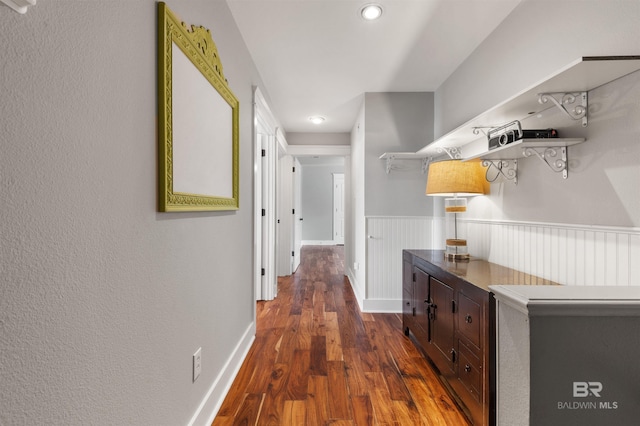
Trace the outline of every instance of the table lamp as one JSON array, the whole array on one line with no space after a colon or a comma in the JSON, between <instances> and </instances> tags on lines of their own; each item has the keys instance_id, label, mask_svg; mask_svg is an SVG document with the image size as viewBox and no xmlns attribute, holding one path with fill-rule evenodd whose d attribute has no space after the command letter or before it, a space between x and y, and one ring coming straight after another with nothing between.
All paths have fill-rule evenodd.
<instances>
[{"instance_id":1,"label":"table lamp","mask_svg":"<svg viewBox=\"0 0 640 426\"><path fill-rule=\"evenodd\" d=\"M458 216L467 211L467 196L489 194L489 184L485 178L486 170L479 161L444 160L430 164L427 178L426 195L447 197L445 201L445 256L449 259L457 260L468 259L469 256L466 239L460 238Z\"/></svg>"}]
</instances>

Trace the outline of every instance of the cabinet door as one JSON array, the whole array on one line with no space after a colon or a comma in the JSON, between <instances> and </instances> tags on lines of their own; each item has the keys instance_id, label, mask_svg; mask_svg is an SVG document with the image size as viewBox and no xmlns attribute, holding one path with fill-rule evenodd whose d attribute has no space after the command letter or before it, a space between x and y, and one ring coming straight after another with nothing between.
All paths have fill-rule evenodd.
<instances>
[{"instance_id":1,"label":"cabinet door","mask_svg":"<svg viewBox=\"0 0 640 426\"><path fill-rule=\"evenodd\" d=\"M454 365L455 361L454 340L454 311L455 307L454 300L454 292L453 288L430 276L429 287L429 292L428 315L430 319L430 323L429 336L430 346L434 348L432 358L443 374L455 372Z\"/></svg>"},{"instance_id":2,"label":"cabinet door","mask_svg":"<svg viewBox=\"0 0 640 426\"><path fill-rule=\"evenodd\" d=\"M413 318L415 315L415 305L413 293L413 289L414 285L413 280L413 266L411 260L404 259L403 264L403 317L402 315L404 332L408 337L410 329L414 328L413 322Z\"/></svg>"},{"instance_id":3,"label":"cabinet door","mask_svg":"<svg viewBox=\"0 0 640 426\"><path fill-rule=\"evenodd\" d=\"M414 268L414 276L415 280L414 285L414 296L415 310L414 323L415 327L414 334L423 348L427 348L428 340L429 321L427 307L429 287L429 275L420 269L418 268Z\"/></svg>"}]
</instances>

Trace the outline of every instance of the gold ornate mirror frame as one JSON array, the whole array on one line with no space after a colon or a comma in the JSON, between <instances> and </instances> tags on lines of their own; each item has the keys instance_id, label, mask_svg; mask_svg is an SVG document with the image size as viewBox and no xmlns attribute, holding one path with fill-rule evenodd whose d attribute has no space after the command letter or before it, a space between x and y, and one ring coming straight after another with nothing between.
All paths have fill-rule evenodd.
<instances>
[{"instance_id":1,"label":"gold ornate mirror frame","mask_svg":"<svg viewBox=\"0 0 640 426\"><path fill-rule=\"evenodd\" d=\"M159 153L159 210L164 212L175 211L200 211L235 210L239 208L239 103L231 91L226 81L216 47L209 30L203 27L191 26L190 30L161 1L158 5L158 131Z\"/></svg>"}]
</instances>

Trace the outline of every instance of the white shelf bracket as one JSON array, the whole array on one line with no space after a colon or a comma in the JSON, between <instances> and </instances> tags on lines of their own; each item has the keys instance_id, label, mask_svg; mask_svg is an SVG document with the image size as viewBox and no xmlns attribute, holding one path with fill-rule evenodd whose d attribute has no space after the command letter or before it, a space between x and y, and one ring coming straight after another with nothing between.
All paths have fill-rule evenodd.
<instances>
[{"instance_id":1,"label":"white shelf bracket","mask_svg":"<svg viewBox=\"0 0 640 426\"><path fill-rule=\"evenodd\" d=\"M30 6L34 6L36 4L36 0L0 0L3 3L17 12L21 14L25 14Z\"/></svg>"},{"instance_id":2,"label":"white shelf bracket","mask_svg":"<svg viewBox=\"0 0 640 426\"><path fill-rule=\"evenodd\" d=\"M426 174L428 170L429 166L433 159L433 157L426 157L422 159L422 163L421 172L422 174Z\"/></svg>"},{"instance_id":3,"label":"white shelf bracket","mask_svg":"<svg viewBox=\"0 0 640 426\"><path fill-rule=\"evenodd\" d=\"M506 180L512 182L517 185L517 158L512 160L483 160L482 165L487 168L485 177L489 183L493 183L501 176ZM494 176L490 178L490 173L493 169L496 172Z\"/></svg>"},{"instance_id":4,"label":"white shelf bracket","mask_svg":"<svg viewBox=\"0 0 640 426\"><path fill-rule=\"evenodd\" d=\"M525 157L536 156L542 161L553 171L557 173L561 172L564 179L568 179L568 170L567 147L558 147L536 148L528 147L524 149L523 154Z\"/></svg>"},{"instance_id":5,"label":"white shelf bracket","mask_svg":"<svg viewBox=\"0 0 640 426\"><path fill-rule=\"evenodd\" d=\"M389 174L390 174L391 171L393 166L393 161L395 158L395 156L391 155L390 156L386 158L386 173Z\"/></svg>"},{"instance_id":6,"label":"white shelf bracket","mask_svg":"<svg viewBox=\"0 0 640 426\"><path fill-rule=\"evenodd\" d=\"M407 156L406 154L401 154L397 155L391 154L385 154L384 158L386 163L385 164L385 170L388 175L393 170L406 171L411 169L407 167L394 166L394 162L397 160L411 161L420 160L421 162L421 171L423 175L427 172L429 165L433 159L433 157L425 157L414 155Z\"/></svg>"},{"instance_id":7,"label":"white shelf bracket","mask_svg":"<svg viewBox=\"0 0 640 426\"><path fill-rule=\"evenodd\" d=\"M485 136L489 135L488 134L488 130L491 130L492 128L493 127L485 126L479 126L475 127L472 127L472 131L474 135L478 135L482 134Z\"/></svg>"},{"instance_id":8,"label":"white shelf bracket","mask_svg":"<svg viewBox=\"0 0 640 426\"><path fill-rule=\"evenodd\" d=\"M540 104L544 104L550 101L570 118L574 120L582 120L582 126L586 127L588 123L588 119L587 115L588 109L588 98L586 90L585 92L571 93L556 92L554 93L538 93L538 101ZM575 105L572 109L568 109L566 105Z\"/></svg>"},{"instance_id":9,"label":"white shelf bracket","mask_svg":"<svg viewBox=\"0 0 640 426\"><path fill-rule=\"evenodd\" d=\"M440 153L445 152L450 158L451 159L461 159L462 157L461 151L460 148L456 147L449 147L451 148L443 147L438 147L436 152Z\"/></svg>"}]
</instances>

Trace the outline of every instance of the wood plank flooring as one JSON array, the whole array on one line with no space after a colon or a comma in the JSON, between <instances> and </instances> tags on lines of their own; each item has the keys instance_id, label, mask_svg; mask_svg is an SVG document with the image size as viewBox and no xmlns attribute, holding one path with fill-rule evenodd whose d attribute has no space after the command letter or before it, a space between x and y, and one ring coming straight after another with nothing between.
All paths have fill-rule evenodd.
<instances>
[{"instance_id":1,"label":"wood plank flooring","mask_svg":"<svg viewBox=\"0 0 640 426\"><path fill-rule=\"evenodd\" d=\"M438 425L465 426L469 424L436 376L432 368L403 333L400 314L375 314L361 313L349 283L344 276L344 255L342 246L303 246L301 255L302 263L294 275L278 278L278 295L275 300L257 303L257 331L255 341L214 421L213 426L236 425L382 425Z\"/></svg>"}]
</instances>

